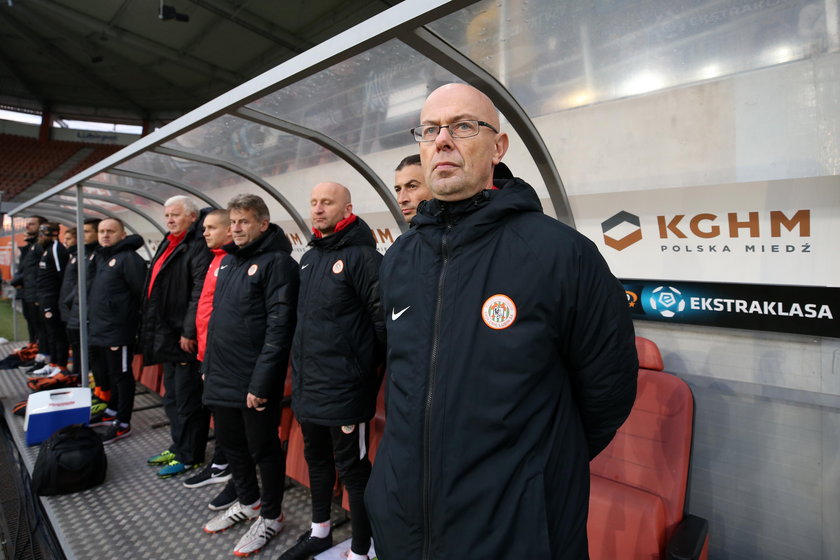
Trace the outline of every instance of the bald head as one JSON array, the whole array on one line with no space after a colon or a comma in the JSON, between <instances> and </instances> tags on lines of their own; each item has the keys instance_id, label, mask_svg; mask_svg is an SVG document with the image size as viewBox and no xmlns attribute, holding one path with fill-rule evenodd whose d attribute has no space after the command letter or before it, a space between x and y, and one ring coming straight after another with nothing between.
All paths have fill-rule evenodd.
<instances>
[{"instance_id":1,"label":"bald head","mask_svg":"<svg viewBox=\"0 0 840 560\"><path fill-rule=\"evenodd\" d=\"M499 163L506 152L509 142L507 135L500 131L499 113L492 102L484 93L469 85L452 83L442 86L431 93L424 103L421 112L421 124L446 126L463 121L480 121L477 135L464 138L453 138L448 128L442 128L434 140L420 142L420 155L426 181L436 198L446 201L463 200L492 185L493 167Z\"/></svg>"},{"instance_id":2,"label":"bald head","mask_svg":"<svg viewBox=\"0 0 840 560\"><path fill-rule=\"evenodd\" d=\"M352 213L351 195L349 189L339 183L331 182L318 183L313 189L310 198L310 210L313 228L319 231L323 236L327 236L335 232L335 227L340 221L349 217Z\"/></svg>"}]
</instances>

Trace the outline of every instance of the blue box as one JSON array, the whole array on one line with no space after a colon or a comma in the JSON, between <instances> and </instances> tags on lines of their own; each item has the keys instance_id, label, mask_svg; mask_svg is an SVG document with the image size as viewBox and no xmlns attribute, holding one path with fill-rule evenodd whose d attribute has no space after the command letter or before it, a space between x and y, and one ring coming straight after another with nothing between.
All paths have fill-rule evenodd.
<instances>
[{"instance_id":1,"label":"blue box","mask_svg":"<svg viewBox=\"0 0 840 560\"><path fill-rule=\"evenodd\" d=\"M31 394L28 399L24 424L27 445L34 445L48 439L55 431L66 426L79 423L86 424L90 421L91 393L90 388L60 388Z\"/></svg>"}]
</instances>

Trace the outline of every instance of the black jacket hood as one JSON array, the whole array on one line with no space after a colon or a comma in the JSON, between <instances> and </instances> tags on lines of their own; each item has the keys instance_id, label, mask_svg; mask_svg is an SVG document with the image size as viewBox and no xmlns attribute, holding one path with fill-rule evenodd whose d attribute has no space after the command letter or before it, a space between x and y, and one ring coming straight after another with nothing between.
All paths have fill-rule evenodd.
<instances>
[{"instance_id":1,"label":"black jacket hood","mask_svg":"<svg viewBox=\"0 0 840 560\"><path fill-rule=\"evenodd\" d=\"M135 251L143 246L143 238L139 235L133 234L127 236L123 239L114 245L109 247L100 247L101 254L105 257L125 251L131 250Z\"/></svg>"},{"instance_id":2,"label":"black jacket hood","mask_svg":"<svg viewBox=\"0 0 840 560\"><path fill-rule=\"evenodd\" d=\"M338 250L350 246L366 246L376 248L376 243L369 226L357 215L355 220L345 228L328 236L319 238L313 237L309 244L311 247L320 249L325 251Z\"/></svg>"}]
</instances>

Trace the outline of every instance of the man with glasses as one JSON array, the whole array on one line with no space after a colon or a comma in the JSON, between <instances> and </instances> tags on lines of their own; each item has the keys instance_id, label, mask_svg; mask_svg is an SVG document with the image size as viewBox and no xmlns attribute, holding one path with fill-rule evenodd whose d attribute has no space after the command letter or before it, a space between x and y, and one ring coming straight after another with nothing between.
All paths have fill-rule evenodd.
<instances>
[{"instance_id":1,"label":"man with glasses","mask_svg":"<svg viewBox=\"0 0 840 560\"><path fill-rule=\"evenodd\" d=\"M422 205L409 231L399 237L384 257L380 275L388 339L388 402L386 427L366 496L377 552L382 558L509 558L578 559L587 557L588 462L608 444L630 411L635 397L637 367L633 329L623 289L591 242L567 226L543 214L535 190L520 179L494 179L494 171L507 151L509 137L500 131L498 113L489 98L471 86L450 83L434 91L422 106L420 126L412 130L419 143L423 171L435 198Z\"/></svg>"}]
</instances>

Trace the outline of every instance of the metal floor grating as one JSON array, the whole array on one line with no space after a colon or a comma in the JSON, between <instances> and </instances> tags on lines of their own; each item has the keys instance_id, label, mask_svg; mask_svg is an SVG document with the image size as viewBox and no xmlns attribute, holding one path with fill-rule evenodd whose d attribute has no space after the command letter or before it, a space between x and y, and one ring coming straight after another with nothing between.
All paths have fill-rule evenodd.
<instances>
[{"instance_id":1,"label":"metal floor grating","mask_svg":"<svg viewBox=\"0 0 840 560\"><path fill-rule=\"evenodd\" d=\"M105 447L108 460L107 478L104 484L81 493L40 498L68 559L88 560L181 559L233 559L233 546L247 530L248 524L242 524L222 533L210 535L203 532L202 525L216 514L207 508L207 503L224 487L220 483L194 489L183 488L184 475L166 480L157 479L155 468L146 465L147 458L165 449L170 444L167 420L161 405L135 411L132 418L132 435ZM285 528L255 558L275 559L285 549L295 543L300 534L309 528L310 518L309 490L294 483L287 488L284 498ZM14 416L11 411L14 404L27 398L30 392L26 385L26 373L23 369L0 370L0 396L13 437L30 475L40 446L26 447L23 429L23 417ZM135 409L161 404L160 397L138 384ZM334 542L338 543L350 537L350 523L334 528ZM0 359L23 344L0 344ZM333 521L340 520L344 515L340 508L334 507ZM207 458L212 456L212 442L208 447Z\"/></svg>"}]
</instances>

